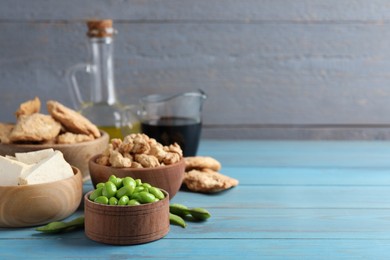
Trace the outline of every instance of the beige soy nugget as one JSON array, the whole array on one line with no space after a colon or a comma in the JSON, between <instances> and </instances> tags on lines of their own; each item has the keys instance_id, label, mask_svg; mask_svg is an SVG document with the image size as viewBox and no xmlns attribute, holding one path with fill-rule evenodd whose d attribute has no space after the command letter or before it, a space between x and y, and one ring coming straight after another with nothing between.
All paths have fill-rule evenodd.
<instances>
[{"instance_id":1,"label":"beige soy nugget","mask_svg":"<svg viewBox=\"0 0 390 260\"><path fill-rule=\"evenodd\" d=\"M16 124L12 130L9 136L9 140L12 142L42 142L51 140L55 138L60 132L61 128L61 124L54 120L51 116L38 113L35 113L31 115L21 115L18 120Z\"/></svg>"},{"instance_id":2,"label":"beige soy nugget","mask_svg":"<svg viewBox=\"0 0 390 260\"><path fill-rule=\"evenodd\" d=\"M67 107L56 101L51 100L47 102L47 107L48 111L53 118L61 123L65 128L71 132L78 134L92 135L97 138L101 136L100 132L97 127L86 118L77 112Z\"/></svg>"},{"instance_id":3,"label":"beige soy nugget","mask_svg":"<svg viewBox=\"0 0 390 260\"><path fill-rule=\"evenodd\" d=\"M91 135L80 134L76 134L68 132L61 134L57 137L56 143L61 144L72 144L77 143L90 141L94 140L94 137Z\"/></svg>"},{"instance_id":4,"label":"beige soy nugget","mask_svg":"<svg viewBox=\"0 0 390 260\"><path fill-rule=\"evenodd\" d=\"M140 133L135 134L131 134L124 137L123 141L120 139L111 139L111 142L101 156L96 161L98 164L103 165L117 167L146 168L156 167L160 166L173 164L179 162L182 158L182 151L179 145L176 143L168 146L164 146L151 137L150 139L147 135Z\"/></svg>"},{"instance_id":5,"label":"beige soy nugget","mask_svg":"<svg viewBox=\"0 0 390 260\"><path fill-rule=\"evenodd\" d=\"M26 102L20 104L19 108L18 109L15 114L18 119L21 115L29 115L40 112L41 104L40 99L37 97L34 98L34 99L26 101Z\"/></svg>"},{"instance_id":6,"label":"beige soy nugget","mask_svg":"<svg viewBox=\"0 0 390 260\"><path fill-rule=\"evenodd\" d=\"M186 171L189 171L193 169L210 169L215 171L219 171L221 168L221 163L215 159L211 157L205 156L194 156L192 157L185 157Z\"/></svg>"},{"instance_id":7,"label":"beige soy nugget","mask_svg":"<svg viewBox=\"0 0 390 260\"><path fill-rule=\"evenodd\" d=\"M9 135L14 127L14 126L15 125L11 124L0 123L0 143L10 143L9 136Z\"/></svg>"},{"instance_id":8,"label":"beige soy nugget","mask_svg":"<svg viewBox=\"0 0 390 260\"><path fill-rule=\"evenodd\" d=\"M237 186L239 182L235 179L224 175L215 171L208 169L204 169L202 170L192 170L186 173L183 182L189 190L197 192L208 193L214 193L218 192Z\"/></svg>"}]
</instances>

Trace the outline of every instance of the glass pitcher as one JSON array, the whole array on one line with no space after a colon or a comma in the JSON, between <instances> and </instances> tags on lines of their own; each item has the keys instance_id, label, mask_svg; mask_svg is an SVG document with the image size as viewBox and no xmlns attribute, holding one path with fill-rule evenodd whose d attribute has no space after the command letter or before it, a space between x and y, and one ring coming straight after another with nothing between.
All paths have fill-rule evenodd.
<instances>
[{"instance_id":1,"label":"glass pitcher","mask_svg":"<svg viewBox=\"0 0 390 260\"><path fill-rule=\"evenodd\" d=\"M184 156L194 156L196 155L200 138L202 125L201 115L203 102L208 96L201 90L189 92L171 95L165 95L157 94L145 96L140 99L140 104L139 117L141 121L141 131L164 145L169 145L175 143L179 144L183 151Z\"/></svg>"},{"instance_id":2,"label":"glass pitcher","mask_svg":"<svg viewBox=\"0 0 390 260\"><path fill-rule=\"evenodd\" d=\"M70 86L71 94L74 107L102 130L106 131L110 136L110 138L121 138L130 133L135 133L140 131L139 121L132 106L123 106L117 99L114 81L113 49L113 37L116 32L112 26L112 20L100 20L96 21L87 21L88 33L87 32L90 54L90 62L78 64L70 68L67 72L67 79ZM76 76L79 71L88 73L91 77L89 100L85 100L82 95Z\"/></svg>"}]
</instances>

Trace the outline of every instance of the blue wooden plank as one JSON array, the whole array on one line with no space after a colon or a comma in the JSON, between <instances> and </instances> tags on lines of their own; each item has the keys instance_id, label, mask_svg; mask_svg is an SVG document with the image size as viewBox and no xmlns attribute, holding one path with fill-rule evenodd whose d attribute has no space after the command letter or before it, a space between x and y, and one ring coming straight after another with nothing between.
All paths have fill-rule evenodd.
<instances>
[{"instance_id":1,"label":"blue wooden plank","mask_svg":"<svg viewBox=\"0 0 390 260\"><path fill-rule=\"evenodd\" d=\"M340 167L346 167L359 168L363 167L376 168L390 168L390 162L389 158L390 152L390 142L386 141L304 141L275 141L241 140L232 141L222 140L202 140L199 149L199 155L206 155L213 156L220 160L223 166L247 167L250 166L273 167L329 167L333 168Z\"/></svg>"},{"instance_id":2,"label":"blue wooden plank","mask_svg":"<svg viewBox=\"0 0 390 260\"><path fill-rule=\"evenodd\" d=\"M209 155L222 158L223 172L242 181L239 186L224 192L213 194L204 194L181 191L173 198L172 202L182 203L192 207L206 207L212 214L212 218L202 223L188 223L186 230L173 225L168 235L159 241L137 246L112 246L96 243L86 238L82 230L65 234L45 235L35 232L33 228L9 229L0 229L0 259L39 259L68 258L72 259L89 258L160 258L164 259L181 258L236 259L241 256L250 259L266 258L285 259L291 258L306 259L321 259L354 258L358 257L380 259L385 257L390 248L390 186L389 174L386 165L387 155L390 150L386 143L376 142L372 143L354 142L348 147L344 143L332 142L318 143L308 142L227 142L203 141L201 151L209 151ZM286 164L279 166L275 163L256 162L257 157L268 153L275 158L279 156ZM84 193L92 188L91 183L84 183ZM247 159L244 149L254 153ZM83 213L81 209L69 218L73 218ZM226 151L233 147L237 148L234 153ZM298 146L299 153L294 154L294 148ZM241 159L250 163L241 165ZM42 251L43 245L45 258ZM227 158L233 158L230 162Z\"/></svg>"},{"instance_id":3,"label":"blue wooden plank","mask_svg":"<svg viewBox=\"0 0 390 260\"><path fill-rule=\"evenodd\" d=\"M171 201L184 204L194 207L199 206L209 208L267 208L271 209L276 208L343 208L367 209L388 208L390 204L390 188L387 186L329 186L294 185L290 186L262 186L241 185L226 191L214 194L204 194L185 191L180 191Z\"/></svg>"},{"instance_id":4,"label":"blue wooden plank","mask_svg":"<svg viewBox=\"0 0 390 260\"><path fill-rule=\"evenodd\" d=\"M257 167L253 166L247 167L240 167L226 166L221 169L221 173L239 180L239 185L257 185L261 186L268 185L277 185L281 186L286 185L312 185L329 185L333 186L354 185L358 186L365 185L377 185L381 186L390 185L390 168L385 167L381 168L356 168L350 167L350 168L312 167Z\"/></svg>"},{"instance_id":5,"label":"blue wooden plank","mask_svg":"<svg viewBox=\"0 0 390 260\"><path fill-rule=\"evenodd\" d=\"M172 227L172 231L168 234L167 238L187 239L196 238L217 239L221 238L226 239L333 239L390 239L390 225L389 221L390 209L320 209L316 208L302 209L225 209L211 209L214 215L207 223L188 223L186 230L176 227Z\"/></svg>"},{"instance_id":6,"label":"blue wooden plank","mask_svg":"<svg viewBox=\"0 0 390 260\"><path fill-rule=\"evenodd\" d=\"M173 199L173 201L188 204L202 205L213 208L229 208L233 207L240 208L367 208L388 208L390 204L390 188L387 186L301 186L246 186L242 185L222 193L211 195L200 194L189 192L179 192Z\"/></svg>"},{"instance_id":7,"label":"blue wooden plank","mask_svg":"<svg viewBox=\"0 0 390 260\"><path fill-rule=\"evenodd\" d=\"M114 246L99 244L88 240L78 239L64 239L55 241L35 239L35 240L14 241L6 244L8 251L0 251L0 259L116 259L146 259L150 258L157 259L238 259L242 258L249 259L368 259L386 259L390 248L389 240L353 239L346 240L342 239L231 239L212 240L186 239L162 239L158 241L146 244L134 246Z\"/></svg>"},{"instance_id":8,"label":"blue wooden plank","mask_svg":"<svg viewBox=\"0 0 390 260\"><path fill-rule=\"evenodd\" d=\"M165 239L203 239L207 240L214 239L332 239L336 238L341 239L390 239L390 224L388 220L390 215L390 209L323 209L315 208L281 209L277 208L273 209L265 208L208 208L212 215L210 219L204 222L193 222L187 221L188 226L184 229L173 225ZM14 240L36 239L57 241L63 239L83 239L87 240L82 230L74 231L64 234L58 234L48 235L35 231L34 228L24 228L20 229L0 229L0 240L9 241L10 244Z\"/></svg>"}]
</instances>

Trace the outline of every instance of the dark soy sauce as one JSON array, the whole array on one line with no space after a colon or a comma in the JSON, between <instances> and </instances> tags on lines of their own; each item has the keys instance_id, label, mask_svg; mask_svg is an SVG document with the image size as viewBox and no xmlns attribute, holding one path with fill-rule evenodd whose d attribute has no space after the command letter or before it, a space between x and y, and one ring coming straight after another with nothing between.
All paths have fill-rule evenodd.
<instances>
[{"instance_id":1,"label":"dark soy sauce","mask_svg":"<svg viewBox=\"0 0 390 260\"><path fill-rule=\"evenodd\" d=\"M176 142L180 146L183 151L183 156L195 156L197 151L201 132L201 123L193 119L189 118L164 117L159 119L155 120L146 121L141 123L142 132L150 137L154 138L159 142L164 145L168 145L172 144Z\"/></svg>"}]
</instances>

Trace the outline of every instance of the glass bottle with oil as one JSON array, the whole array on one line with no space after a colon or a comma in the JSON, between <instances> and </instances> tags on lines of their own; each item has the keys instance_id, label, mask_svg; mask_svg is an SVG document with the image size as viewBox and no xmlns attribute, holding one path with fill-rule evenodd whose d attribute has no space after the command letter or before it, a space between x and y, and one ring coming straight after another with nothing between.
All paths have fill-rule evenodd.
<instances>
[{"instance_id":1,"label":"glass bottle with oil","mask_svg":"<svg viewBox=\"0 0 390 260\"><path fill-rule=\"evenodd\" d=\"M70 86L73 103L76 109L102 130L107 132L111 138L122 138L126 135L132 133L136 133L140 131L140 124L133 107L122 105L117 99L114 80L114 70L113 59L114 47L113 43L116 32L114 29L112 20L87 21L88 32L87 32L90 55L90 62L78 64L70 68L67 72L67 77ZM90 91L90 96L89 100L84 99L82 93L86 92L81 90L75 74L81 71L86 72L91 76Z\"/></svg>"}]
</instances>

